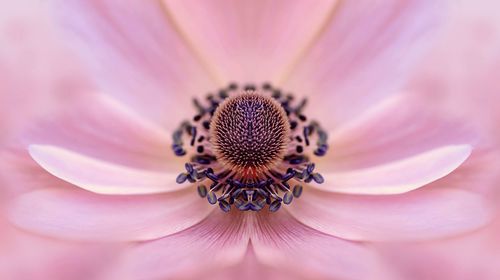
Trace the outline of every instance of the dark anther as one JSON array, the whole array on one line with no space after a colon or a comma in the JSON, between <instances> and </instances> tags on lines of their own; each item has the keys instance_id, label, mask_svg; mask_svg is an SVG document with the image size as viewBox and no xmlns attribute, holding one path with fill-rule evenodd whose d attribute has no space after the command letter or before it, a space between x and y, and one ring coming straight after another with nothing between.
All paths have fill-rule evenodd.
<instances>
[{"instance_id":1,"label":"dark anther","mask_svg":"<svg viewBox=\"0 0 500 280\"><path fill-rule=\"evenodd\" d=\"M197 174L194 176L190 174L191 175L187 177L187 179L190 183L194 183L196 182Z\"/></svg>"},{"instance_id":2,"label":"dark anther","mask_svg":"<svg viewBox=\"0 0 500 280\"><path fill-rule=\"evenodd\" d=\"M223 99L227 98L228 96L227 92L224 90L220 90L219 93L219 97Z\"/></svg>"},{"instance_id":3,"label":"dark anther","mask_svg":"<svg viewBox=\"0 0 500 280\"><path fill-rule=\"evenodd\" d=\"M196 127L192 126L190 130L190 135L192 135L192 137L190 145L193 146L194 146L194 144L196 140L197 135L197 131Z\"/></svg>"},{"instance_id":4,"label":"dark anther","mask_svg":"<svg viewBox=\"0 0 500 280\"><path fill-rule=\"evenodd\" d=\"M306 116L301 114L301 115L298 116L301 121L306 121L307 119L307 117Z\"/></svg>"},{"instance_id":5,"label":"dark anther","mask_svg":"<svg viewBox=\"0 0 500 280\"><path fill-rule=\"evenodd\" d=\"M272 88L271 84L266 82L266 83L263 84L262 88L265 90L271 90Z\"/></svg>"},{"instance_id":6,"label":"dark anther","mask_svg":"<svg viewBox=\"0 0 500 280\"><path fill-rule=\"evenodd\" d=\"M269 211L274 212L276 212L281 206L281 201L275 200L277 201L272 202L269 207Z\"/></svg>"},{"instance_id":7,"label":"dark anther","mask_svg":"<svg viewBox=\"0 0 500 280\"><path fill-rule=\"evenodd\" d=\"M281 91L279 90L274 90L272 96L273 98L277 99L281 98Z\"/></svg>"},{"instance_id":8,"label":"dark anther","mask_svg":"<svg viewBox=\"0 0 500 280\"><path fill-rule=\"evenodd\" d=\"M188 173L189 173L193 172L194 168L193 168L192 164L188 163L185 163L185 168Z\"/></svg>"},{"instance_id":9,"label":"dark anther","mask_svg":"<svg viewBox=\"0 0 500 280\"><path fill-rule=\"evenodd\" d=\"M208 121L204 121L202 124L203 127L208 130L209 128L210 130L210 122Z\"/></svg>"},{"instance_id":10,"label":"dark anther","mask_svg":"<svg viewBox=\"0 0 500 280\"><path fill-rule=\"evenodd\" d=\"M305 128L304 126L303 133L303 134L306 146L309 146L310 142L309 144L309 137L308 139L310 129L307 125Z\"/></svg>"},{"instance_id":11,"label":"dark anther","mask_svg":"<svg viewBox=\"0 0 500 280\"><path fill-rule=\"evenodd\" d=\"M199 153L203 153L204 151L204 147L200 145L200 146L197 147L197 152Z\"/></svg>"},{"instance_id":12,"label":"dark anther","mask_svg":"<svg viewBox=\"0 0 500 280\"><path fill-rule=\"evenodd\" d=\"M305 106L306 106L307 103L307 99L304 98L298 106L296 107L295 112L298 114L300 114Z\"/></svg>"},{"instance_id":13,"label":"dark anther","mask_svg":"<svg viewBox=\"0 0 500 280\"><path fill-rule=\"evenodd\" d=\"M228 89L231 90L236 90L238 87L239 86L235 83L230 83Z\"/></svg>"},{"instance_id":14,"label":"dark anther","mask_svg":"<svg viewBox=\"0 0 500 280\"><path fill-rule=\"evenodd\" d=\"M315 173L311 175L313 179L316 183L321 184L324 182L324 179L321 174L317 173Z\"/></svg>"},{"instance_id":15,"label":"dark anther","mask_svg":"<svg viewBox=\"0 0 500 280\"><path fill-rule=\"evenodd\" d=\"M290 170L292 171L286 174L282 177L282 180L286 182L287 181L294 177L295 173L295 171L294 170Z\"/></svg>"},{"instance_id":16,"label":"dark anther","mask_svg":"<svg viewBox=\"0 0 500 280\"><path fill-rule=\"evenodd\" d=\"M215 182L217 182L219 178L212 172L210 172L206 171L205 174L206 177Z\"/></svg>"},{"instance_id":17,"label":"dark anther","mask_svg":"<svg viewBox=\"0 0 500 280\"><path fill-rule=\"evenodd\" d=\"M217 201L217 197L215 193L215 192L210 191L207 195L207 199L210 204L215 204Z\"/></svg>"},{"instance_id":18,"label":"dark anther","mask_svg":"<svg viewBox=\"0 0 500 280\"><path fill-rule=\"evenodd\" d=\"M224 200L220 200L219 202L219 206L221 210L225 212L229 212L231 208L230 204Z\"/></svg>"},{"instance_id":19,"label":"dark anther","mask_svg":"<svg viewBox=\"0 0 500 280\"><path fill-rule=\"evenodd\" d=\"M200 196L202 197L206 197L207 195L207 190L205 186L203 185L199 185L197 189Z\"/></svg>"},{"instance_id":20,"label":"dark anther","mask_svg":"<svg viewBox=\"0 0 500 280\"><path fill-rule=\"evenodd\" d=\"M198 142L201 143L205 138L202 134L200 137L199 135Z\"/></svg>"},{"instance_id":21,"label":"dark anther","mask_svg":"<svg viewBox=\"0 0 500 280\"><path fill-rule=\"evenodd\" d=\"M301 196L303 189L304 188L300 185L295 185L293 189L293 195L297 198L299 198Z\"/></svg>"},{"instance_id":22,"label":"dark anther","mask_svg":"<svg viewBox=\"0 0 500 280\"><path fill-rule=\"evenodd\" d=\"M292 192L286 192L283 198L283 203L288 205L289 204L292 202L294 196L293 196Z\"/></svg>"},{"instance_id":23,"label":"dark anther","mask_svg":"<svg viewBox=\"0 0 500 280\"><path fill-rule=\"evenodd\" d=\"M202 115L198 114L199 115L195 115L193 118L193 119L195 122L199 121L202 117Z\"/></svg>"},{"instance_id":24,"label":"dark anther","mask_svg":"<svg viewBox=\"0 0 500 280\"><path fill-rule=\"evenodd\" d=\"M315 165L314 163L311 163L307 165L307 171L308 173L312 173L314 171Z\"/></svg>"},{"instance_id":25,"label":"dark anther","mask_svg":"<svg viewBox=\"0 0 500 280\"><path fill-rule=\"evenodd\" d=\"M303 151L303 147L301 146L297 146L296 149L297 154L298 153L302 153Z\"/></svg>"},{"instance_id":26,"label":"dark anther","mask_svg":"<svg viewBox=\"0 0 500 280\"><path fill-rule=\"evenodd\" d=\"M192 162L193 161L200 164L210 164L211 162L216 160L215 157L208 155L197 155L192 158Z\"/></svg>"},{"instance_id":27,"label":"dark anther","mask_svg":"<svg viewBox=\"0 0 500 280\"><path fill-rule=\"evenodd\" d=\"M253 85L246 85L244 88L245 91L255 91L256 89L257 88Z\"/></svg>"},{"instance_id":28,"label":"dark anther","mask_svg":"<svg viewBox=\"0 0 500 280\"><path fill-rule=\"evenodd\" d=\"M203 114L205 112L205 108L199 103L198 99L193 99L193 103L194 105L198 110L200 114Z\"/></svg>"},{"instance_id":29,"label":"dark anther","mask_svg":"<svg viewBox=\"0 0 500 280\"><path fill-rule=\"evenodd\" d=\"M178 175L176 179L176 182L179 184L181 184L185 182L188 178L188 174L184 173L182 173Z\"/></svg>"},{"instance_id":30,"label":"dark anther","mask_svg":"<svg viewBox=\"0 0 500 280\"><path fill-rule=\"evenodd\" d=\"M297 129L298 123L295 121L291 121L290 123L290 127L293 131L296 127Z\"/></svg>"}]
</instances>

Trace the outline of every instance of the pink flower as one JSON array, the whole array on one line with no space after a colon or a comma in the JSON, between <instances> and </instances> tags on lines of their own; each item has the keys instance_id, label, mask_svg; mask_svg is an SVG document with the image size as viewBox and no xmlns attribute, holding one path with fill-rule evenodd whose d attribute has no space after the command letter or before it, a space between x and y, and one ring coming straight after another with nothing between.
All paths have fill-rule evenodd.
<instances>
[{"instance_id":1,"label":"pink flower","mask_svg":"<svg viewBox=\"0 0 500 280\"><path fill-rule=\"evenodd\" d=\"M490 221L491 213L487 201L469 185L458 187L450 184L458 177L470 175L462 165L475 151L478 136L463 122L439 115L417 94L404 93L403 87L440 24L445 8L432 1L321 1L268 2L196 1L65 1L53 5L67 31L65 39L75 45L97 86L72 100L60 113L38 122L15 142L8 156L13 163L1 170L12 186L22 185L25 191L8 205L8 218L17 226L28 231L64 240L123 244L119 254L98 277L113 279L197 278L203 277L344 278L362 279L390 277L390 268L381 262L374 245L387 242L423 241L454 236L480 228ZM260 211L238 211L234 205L227 214L199 197L195 184L175 184L176 179L189 159L175 157L170 149L172 136L181 121L197 113L187 106L193 96L202 97L206 92L223 89L232 81L257 87L266 81L285 91L310 98L306 115L318 120L329 133L329 153L325 158L313 158L325 180L325 184L305 184L302 195L272 214L267 205Z\"/></svg>"}]
</instances>

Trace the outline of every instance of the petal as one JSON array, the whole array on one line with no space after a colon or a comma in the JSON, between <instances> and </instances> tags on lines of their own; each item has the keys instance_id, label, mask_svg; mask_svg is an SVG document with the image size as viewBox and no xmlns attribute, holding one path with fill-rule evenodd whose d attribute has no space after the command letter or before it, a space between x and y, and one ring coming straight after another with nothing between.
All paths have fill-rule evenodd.
<instances>
[{"instance_id":1,"label":"petal","mask_svg":"<svg viewBox=\"0 0 500 280\"><path fill-rule=\"evenodd\" d=\"M293 68L285 87L305 96L314 95L310 102L312 115L319 118L328 116L327 128L331 128L357 115L382 97L392 93L405 82L427 48L433 41L441 19L445 17L447 12L440 1L424 0L411 0L407 1L391 0L378 1L364 0L360 1L344 1L339 4L334 15L324 28L324 32Z\"/></svg>"},{"instance_id":2,"label":"petal","mask_svg":"<svg viewBox=\"0 0 500 280\"><path fill-rule=\"evenodd\" d=\"M108 264L112 262L119 254L122 247L118 244L64 242L60 240L46 238L19 230L8 224L0 220L0 227L2 234L0 241L0 255L2 259L0 266L0 279L72 279L79 280L88 279L89 275L96 277L106 271ZM82 275L82 271L86 271L85 276Z\"/></svg>"},{"instance_id":3,"label":"petal","mask_svg":"<svg viewBox=\"0 0 500 280\"><path fill-rule=\"evenodd\" d=\"M41 145L30 145L29 152L33 159L42 167L50 173L55 176L84 189L95 193L104 194L126 195L139 194L151 194L178 190L185 187L174 182L178 174L147 171L114 164L102 161L92 158L64 149L53 146Z\"/></svg>"},{"instance_id":4,"label":"petal","mask_svg":"<svg viewBox=\"0 0 500 280\"><path fill-rule=\"evenodd\" d=\"M367 246L344 240L325 234L301 224L293 217L284 210L277 213L259 213L255 218L255 224L251 240L258 260L273 267L277 270L292 272L295 277L300 276L306 279L387 279L382 276L383 272L379 265L379 260L374 251Z\"/></svg>"},{"instance_id":5,"label":"petal","mask_svg":"<svg viewBox=\"0 0 500 280\"><path fill-rule=\"evenodd\" d=\"M476 131L462 120L454 120L430 109L427 103L417 97L409 96L393 96L380 103L356 118L338 127L330 135L332 151L325 159L325 164L322 169L330 171L351 170L376 166L410 158L434 150L448 147L475 144L478 139Z\"/></svg>"},{"instance_id":6,"label":"petal","mask_svg":"<svg viewBox=\"0 0 500 280\"><path fill-rule=\"evenodd\" d=\"M304 0L294 1L268 1L264 0L246 1L217 0L201 1L167 1L163 1L167 10L179 27L209 63L214 66L221 77L227 81L232 80L247 82L275 81L278 77L297 55L305 49L310 42L319 32L323 23L332 15L338 0L318 1L313 2Z\"/></svg>"},{"instance_id":7,"label":"petal","mask_svg":"<svg viewBox=\"0 0 500 280\"><path fill-rule=\"evenodd\" d=\"M183 278L204 279L214 271L218 271L239 262L244 257L248 244L248 237L245 225L244 213L222 213L222 211L216 210L202 222L190 228L176 234L157 240L132 246L123 255L119 262L113 267L112 272L107 279L176 279Z\"/></svg>"},{"instance_id":8,"label":"petal","mask_svg":"<svg viewBox=\"0 0 500 280\"><path fill-rule=\"evenodd\" d=\"M60 188L47 188L22 195L12 203L8 211L9 219L16 225L27 230L50 236L80 240L130 241L154 239L181 231L197 223L207 216L210 211L209 204L201 200L195 190L187 190L161 195L139 196L103 196L76 189L63 184Z\"/></svg>"},{"instance_id":9,"label":"petal","mask_svg":"<svg viewBox=\"0 0 500 280\"><path fill-rule=\"evenodd\" d=\"M378 248L385 261L391 265L395 272L399 273L401 279L471 279L475 278L486 279L496 279L500 278L500 271L498 268L498 261L500 258L500 246L498 241L498 237L500 233L500 217L497 213L495 220L490 224L484 228L473 233L452 238L433 242L405 243L384 244Z\"/></svg>"},{"instance_id":10,"label":"petal","mask_svg":"<svg viewBox=\"0 0 500 280\"><path fill-rule=\"evenodd\" d=\"M343 238L352 240L385 241L421 240L451 236L476 229L489 222L491 212L488 203L479 195L469 192L454 189L438 188L427 188L400 195L384 196L370 196L338 195L310 189L304 192L300 200L291 204L289 210L293 216L306 225L326 233Z\"/></svg>"},{"instance_id":11,"label":"petal","mask_svg":"<svg viewBox=\"0 0 500 280\"><path fill-rule=\"evenodd\" d=\"M310 186L326 191L330 191L339 193L380 195L389 194L398 194L407 192L421 187L445 176L449 174L457 168L470 156L472 148L468 145L451 145L442 147L404 159L380 165L374 167L342 172L333 172L324 174L326 184L316 185L314 184Z\"/></svg>"},{"instance_id":12,"label":"petal","mask_svg":"<svg viewBox=\"0 0 500 280\"><path fill-rule=\"evenodd\" d=\"M52 145L74 151L90 157L132 167L160 171L171 170L178 167L179 163L171 150L170 143L171 135L161 128L148 121L127 107L106 95L89 93L84 96L80 96L64 108L63 112L58 113L46 120L36 123L33 128L20 137L20 145L23 149L27 146L33 144Z\"/></svg>"},{"instance_id":13,"label":"petal","mask_svg":"<svg viewBox=\"0 0 500 280\"><path fill-rule=\"evenodd\" d=\"M171 128L177 123L178 117L186 115L186 109L178 104L187 104L192 95L203 93L208 89L215 88L214 83L208 78L209 74L199 61L171 22L159 1L107 0L76 1L56 1L52 8L57 14L60 21L60 26L65 30L66 40L72 43L83 59L88 64L94 79L109 93L147 117Z\"/></svg>"}]
</instances>

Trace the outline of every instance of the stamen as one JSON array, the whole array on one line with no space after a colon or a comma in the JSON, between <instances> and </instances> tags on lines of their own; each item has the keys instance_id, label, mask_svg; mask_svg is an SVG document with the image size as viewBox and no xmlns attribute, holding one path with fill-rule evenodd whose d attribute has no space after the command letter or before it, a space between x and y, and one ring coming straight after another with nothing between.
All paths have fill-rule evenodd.
<instances>
[{"instance_id":1,"label":"stamen","mask_svg":"<svg viewBox=\"0 0 500 280\"><path fill-rule=\"evenodd\" d=\"M180 174L175 181L180 184L187 182L198 183L197 191L202 198L206 198L209 204L218 204L222 211L227 212L233 207L242 211L258 211L268 205L269 211L274 212L280 209L282 204L291 204L294 198L299 198L304 190L300 182L309 183L314 182L320 184L324 182L324 178L318 173L314 172L315 164L310 161L309 155L324 156L328 149L326 132L314 121L307 123L307 118L302 112L307 102L302 99L295 107L293 94L284 95L281 90L274 88L268 82L259 87L248 83L241 90L237 84L232 83L226 88L222 89L215 95L209 94L203 103L196 99L192 100L197 112L192 122L184 121L173 134L173 151L178 156L190 155L190 162L185 164L186 172Z\"/></svg>"}]
</instances>

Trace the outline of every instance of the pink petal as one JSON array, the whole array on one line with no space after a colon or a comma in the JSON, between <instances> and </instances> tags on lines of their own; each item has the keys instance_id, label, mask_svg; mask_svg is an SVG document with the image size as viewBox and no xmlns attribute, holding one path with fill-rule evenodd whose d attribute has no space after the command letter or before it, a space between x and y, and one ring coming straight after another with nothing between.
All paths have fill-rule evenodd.
<instances>
[{"instance_id":1,"label":"pink petal","mask_svg":"<svg viewBox=\"0 0 500 280\"><path fill-rule=\"evenodd\" d=\"M165 173L141 170L102 161L54 146L40 145L30 145L29 152L33 159L42 167L50 173L57 177L91 192L102 194L129 195L136 194L152 194L173 191L185 188L185 186L175 183L177 173Z\"/></svg>"},{"instance_id":2,"label":"pink petal","mask_svg":"<svg viewBox=\"0 0 500 280\"><path fill-rule=\"evenodd\" d=\"M0 239L0 255L2 259L0 263L0 279L68 279L83 280L88 279L89 275L93 277L97 277L103 273L119 254L122 246L115 244L65 242L58 240L47 238L24 232L0 221L0 228L2 231L2 235ZM82 275L82 271L87 272Z\"/></svg>"},{"instance_id":3,"label":"pink petal","mask_svg":"<svg viewBox=\"0 0 500 280\"><path fill-rule=\"evenodd\" d=\"M146 243L131 246L114 267L111 275L106 279L176 279L183 278L204 279L213 272L222 270L226 267L240 262L243 258L248 246L248 234L245 227L246 220L243 213L236 212L227 214L218 209L200 223L179 233L157 240Z\"/></svg>"},{"instance_id":4,"label":"pink petal","mask_svg":"<svg viewBox=\"0 0 500 280\"><path fill-rule=\"evenodd\" d=\"M9 209L9 218L15 224L24 229L46 235L79 240L131 241L138 240L148 240L158 238L179 232L197 223L207 216L211 208L209 204L199 198L195 190L190 189L163 195L123 196L106 196L93 194L82 190L75 189L63 184L60 188L48 188L31 192L21 196L13 202Z\"/></svg>"},{"instance_id":5,"label":"pink petal","mask_svg":"<svg viewBox=\"0 0 500 280\"><path fill-rule=\"evenodd\" d=\"M59 16L61 27L66 30L67 40L73 44L82 56L84 62L88 63L93 77L106 91L147 117L172 128L178 121L179 116L186 116L186 108L178 104L188 104L193 95L202 93L216 87L208 77L210 73L206 71L180 33L172 23L159 1L109 0L71 1L56 1L52 8Z\"/></svg>"},{"instance_id":6,"label":"pink petal","mask_svg":"<svg viewBox=\"0 0 500 280\"><path fill-rule=\"evenodd\" d=\"M228 0L202 1L163 1L166 10L193 45L224 81L234 80L242 82L278 81L284 70L292 64L294 59L304 51L320 32L323 24L331 17L338 1L334 0L322 1L267 1L263 0L247 1L232 1Z\"/></svg>"},{"instance_id":7,"label":"pink petal","mask_svg":"<svg viewBox=\"0 0 500 280\"><path fill-rule=\"evenodd\" d=\"M203 279L220 280L247 279L268 279L279 280L302 279L310 279L310 277L302 278L297 276L297 272L286 269L278 269L275 267L264 264L257 258L252 244L249 244L244 257L239 263L223 269L216 269L212 272L203 274ZM199 279L195 277L192 279Z\"/></svg>"},{"instance_id":8,"label":"pink petal","mask_svg":"<svg viewBox=\"0 0 500 280\"><path fill-rule=\"evenodd\" d=\"M361 1L344 1L339 4L334 15L324 29L323 33L295 66L285 86L289 89L306 96L314 94L316 98L311 98L311 115L317 117L328 116L327 128L331 128L359 114L382 97L393 93L406 81L414 66L427 48L433 41L435 31L439 30L439 23L448 10L439 1L425 0L411 0L407 1L391 0L378 1L363 0Z\"/></svg>"},{"instance_id":9,"label":"pink petal","mask_svg":"<svg viewBox=\"0 0 500 280\"><path fill-rule=\"evenodd\" d=\"M304 224L323 232L339 237L352 240L381 241L419 240L434 238L439 238L458 234L476 229L489 222L491 213L487 202L479 195L469 192L455 189L437 188L427 188L400 195L384 196L369 196L339 195L311 189L306 190L300 200L293 203L288 208L292 215Z\"/></svg>"},{"instance_id":10,"label":"pink petal","mask_svg":"<svg viewBox=\"0 0 500 280\"><path fill-rule=\"evenodd\" d=\"M498 268L498 260L500 260L500 245L498 241L498 237L500 233L500 217L497 212L495 221L484 228L472 233L454 238L422 243L404 243L384 244L378 248L386 263L390 263L401 279L457 279L461 280L474 279L500 279L500 271Z\"/></svg>"},{"instance_id":11,"label":"pink petal","mask_svg":"<svg viewBox=\"0 0 500 280\"><path fill-rule=\"evenodd\" d=\"M275 213L260 213L256 216L254 230L251 239L258 260L275 268L275 270L290 272L297 277L305 279L387 279L381 275L384 273L380 267L380 262L374 251L365 245L343 240L323 233L303 225L285 211Z\"/></svg>"},{"instance_id":12,"label":"pink petal","mask_svg":"<svg viewBox=\"0 0 500 280\"><path fill-rule=\"evenodd\" d=\"M389 194L398 194L407 192L421 187L447 175L460 166L470 155L472 148L468 145L450 145L431 150L411 157L379 165L373 167L348 171L333 172L324 174L326 183L319 185L313 184L310 186L326 191L330 191L339 193L380 195Z\"/></svg>"},{"instance_id":13,"label":"pink petal","mask_svg":"<svg viewBox=\"0 0 500 280\"><path fill-rule=\"evenodd\" d=\"M416 98L408 96L394 96L385 100L360 116L338 127L330 135L332 151L326 158L327 164L323 165L323 170L336 171L353 170L376 166L410 158L434 150L454 146L470 145L477 143L477 133L461 121L452 120L430 109L426 103Z\"/></svg>"},{"instance_id":14,"label":"pink petal","mask_svg":"<svg viewBox=\"0 0 500 280\"><path fill-rule=\"evenodd\" d=\"M171 136L168 132L146 120L125 106L108 96L88 93L87 95L77 98L67 106L64 111L53 116L48 120L36 123L33 128L21 137L19 146L23 149L30 144L52 145L74 151L90 157L132 167L159 171L172 170L178 167L183 161L178 161L171 150Z\"/></svg>"}]
</instances>

